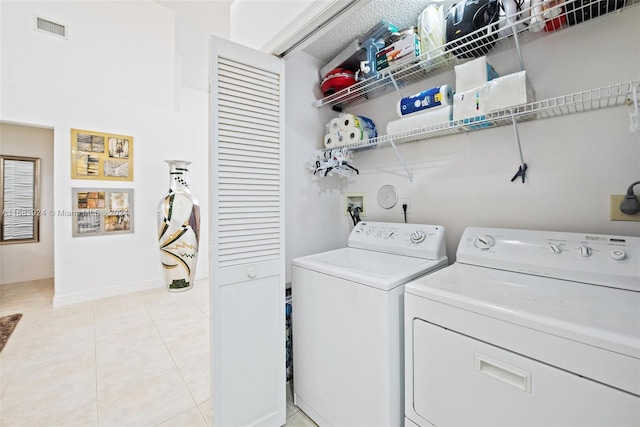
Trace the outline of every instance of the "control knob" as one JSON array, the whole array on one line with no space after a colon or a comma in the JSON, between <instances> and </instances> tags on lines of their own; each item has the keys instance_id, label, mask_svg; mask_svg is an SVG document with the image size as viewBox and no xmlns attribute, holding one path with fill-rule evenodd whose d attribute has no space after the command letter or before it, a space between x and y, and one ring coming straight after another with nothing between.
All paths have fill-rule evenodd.
<instances>
[{"instance_id":1,"label":"control knob","mask_svg":"<svg viewBox=\"0 0 640 427\"><path fill-rule=\"evenodd\" d=\"M424 232L419 230L416 230L411 234L410 239L412 243L420 243L425 240L426 236Z\"/></svg>"},{"instance_id":2,"label":"control knob","mask_svg":"<svg viewBox=\"0 0 640 427\"><path fill-rule=\"evenodd\" d=\"M623 250L619 249L613 249L610 254L612 259L617 260L623 260L626 258L626 254Z\"/></svg>"},{"instance_id":3,"label":"control knob","mask_svg":"<svg viewBox=\"0 0 640 427\"><path fill-rule=\"evenodd\" d=\"M563 251L562 250L559 246L555 244L551 244L549 247L549 250L554 254L559 254Z\"/></svg>"},{"instance_id":4,"label":"control knob","mask_svg":"<svg viewBox=\"0 0 640 427\"><path fill-rule=\"evenodd\" d=\"M590 257L592 253L592 249L589 247L585 245L582 245L578 250L579 255L582 257Z\"/></svg>"},{"instance_id":5,"label":"control knob","mask_svg":"<svg viewBox=\"0 0 640 427\"><path fill-rule=\"evenodd\" d=\"M480 249L485 250L490 248L494 245L494 241L493 238L487 235L477 237L475 241L475 246L479 248Z\"/></svg>"}]
</instances>

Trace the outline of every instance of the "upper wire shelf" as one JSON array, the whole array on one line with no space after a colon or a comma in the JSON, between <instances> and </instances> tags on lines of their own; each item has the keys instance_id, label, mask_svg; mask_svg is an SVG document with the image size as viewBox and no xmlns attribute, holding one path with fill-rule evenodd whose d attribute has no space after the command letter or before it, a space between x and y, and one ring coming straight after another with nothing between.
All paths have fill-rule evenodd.
<instances>
[{"instance_id":1,"label":"upper wire shelf","mask_svg":"<svg viewBox=\"0 0 640 427\"><path fill-rule=\"evenodd\" d=\"M477 30L463 38L449 42L443 46L424 53L419 57L396 64L378 73L378 75L358 82L340 91L316 101L315 106L319 108L325 105L342 107L379 96L395 84L401 86L433 76L452 69L456 65L477 57L512 49L520 43L526 43L544 36L553 32L557 32L623 9L640 4L640 0L569 0L547 9L545 13L554 12L557 16L551 20L547 20L545 29L535 32L529 30L529 22L535 17L545 23L541 9L523 8L519 15L526 17L505 25L492 24Z\"/></svg>"},{"instance_id":2,"label":"upper wire shelf","mask_svg":"<svg viewBox=\"0 0 640 427\"><path fill-rule=\"evenodd\" d=\"M514 107L485 114L479 118L471 118L452 121L394 134L390 134L348 145L344 145L338 148L349 150L360 150L388 145L392 143L398 144L417 141L489 128L510 125L515 121L519 122L563 116L588 111L633 104L634 88L636 93L640 93L640 79L631 81L533 102ZM332 149L325 149L324 152L330 152Z\"/></svg>"}]
</instances>

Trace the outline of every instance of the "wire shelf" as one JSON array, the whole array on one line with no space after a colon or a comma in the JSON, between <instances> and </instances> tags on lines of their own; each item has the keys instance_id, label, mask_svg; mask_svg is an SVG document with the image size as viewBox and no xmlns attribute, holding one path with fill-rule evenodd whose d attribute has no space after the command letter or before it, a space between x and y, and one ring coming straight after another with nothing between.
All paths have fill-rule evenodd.
<instances>
[{"instance_id":1,"label":"wire shelf","mask_svg":"<svg viewBox=\"0 0 640 427\"><path fill-rule=\"evenodd\" d=\"M442 47L424 53L419 57L396 64L380 72L377 76L366 79L331 95L316 101L315 105L319 108L325 105L342 107L376 97L384 93L395 84L401 86L445 72L457 65L488 53L495 53L515 48L519 49L519 44L530 42L551 33L558 32L603 16L609 13L640 4L640 0L572 0L562 2L546 11L556 12L557 16L551 20L544 21L540 10L532 7L522 9L519 15L525 17L506 25L493 24L477 30L463 38L449 42ZM536 17L546 24L546 28L536 32L528 30L531 18Z\"/></svg>"},{"instance_id":2,"label":"wire shelf","mask_svg":"<svg viewBox=\"0 0 640 427\"><path fill-rule=\"evenodd\" d=\"M512 125L513 121L520 122L564 116L589 111L612 107L629 105L632 101L633 89L640 94L640 79L631 81L533 102L510 108L489 113L477 118L457 120L394 134L390 134L348 145L339 148L354 151L380 147L394 143L399 144L412 142L507 125ZM332 149L326 149L322 152L329 153Z\"/></svg>"}]
</instances>

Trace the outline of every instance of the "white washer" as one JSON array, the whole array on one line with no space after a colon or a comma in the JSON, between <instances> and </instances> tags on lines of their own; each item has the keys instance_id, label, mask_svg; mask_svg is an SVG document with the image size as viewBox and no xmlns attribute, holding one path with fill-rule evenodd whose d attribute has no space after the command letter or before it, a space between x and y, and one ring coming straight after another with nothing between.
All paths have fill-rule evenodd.
<instances>
[{"instance_id":1,"label":"white washer","mask_svg":"<svg viewBox=\"0 0 640 427\"><path fill-rule=\"evenodd\" d=\"M465 230L458 247L456 264L406 285L405 305L406 401L405 410L407 425L429 426L454 425L518 425L607 426L640 425L640 238L586 234L469 227Z\"/></svg>"},{"instance_id":2,"label":"white washer","mask_svg":"<svg viewBox=\"0 0 640 427\"><path fill-rule=\"evenodd\" d=\"M403 297L404 283L447 265L445 245L445 230L443 226L368 222L359 222L351 233L345 248L299 258L292 260L292 308L294 403L320 426L398 426L403 424L404 405L403 398Z\"/></svg>"}]
</instances>

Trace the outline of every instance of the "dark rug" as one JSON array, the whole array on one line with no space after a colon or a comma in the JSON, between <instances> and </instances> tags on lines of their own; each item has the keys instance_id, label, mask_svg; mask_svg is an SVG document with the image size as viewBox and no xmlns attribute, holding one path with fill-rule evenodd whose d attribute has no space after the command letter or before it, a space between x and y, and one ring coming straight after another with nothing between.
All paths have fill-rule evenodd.
<instances>
[{"instance_id":1,"label":"dark rug","mask_svg":"<svg viewBox=\"0 0 640 427\"><path fill-rule=\"evenodd\" d=\"M0 352L1 352L22 316L22 314L14 314L12 315L4 316L0 317Z\"/></svg>"}]
</instances>

